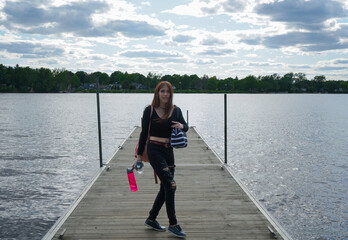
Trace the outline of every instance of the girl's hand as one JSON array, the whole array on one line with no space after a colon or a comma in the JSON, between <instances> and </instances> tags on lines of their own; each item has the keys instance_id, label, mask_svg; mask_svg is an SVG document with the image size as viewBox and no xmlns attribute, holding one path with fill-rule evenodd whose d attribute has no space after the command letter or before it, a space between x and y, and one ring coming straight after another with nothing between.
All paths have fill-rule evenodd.
<instances>
[{"instance_id":1,"label":"girl's hand","mask_svg":"<svg viewBox=\"0 0 348 240\"><path fill-rule=\"evenodd\" d=\"M184 127L182 123L181 125L181 123L176 121L172 121L172 124L174 124L170 126L173 128L178 128L183 129Z\"/></svg>"},{"instance_id":2,"label":"girl's hand","mask_svg":"<svg viewBox=\"0 0 348 240\"><path fill-rule=\"evenodd\" d=\"M135 160L132 166L133 169L135 169L137 161L138 160Z\"/></svg>"},{"instance_id":3,"label":"girl's hand","mask_svg":"<svg viewBox=\"0 0 348 240\"><path fill-rule=\"evenodd\" d=\"M137 162L140 161L141 161L141 159L139 155L138 154L136 159L135 159L133 164L132 167L133 168L135 169L136 167Z\"/></svg>"}]
</instances>

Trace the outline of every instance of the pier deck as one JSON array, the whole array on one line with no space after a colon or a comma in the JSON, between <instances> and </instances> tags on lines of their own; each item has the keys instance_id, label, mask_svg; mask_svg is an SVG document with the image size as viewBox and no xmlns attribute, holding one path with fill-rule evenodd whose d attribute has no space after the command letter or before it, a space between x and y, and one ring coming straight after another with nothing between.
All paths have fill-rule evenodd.
<instances>
[{"instance_id":1,"label":"pier deck","mask_svg":"<svg viewBox=\"0 0 348 240\"><path fill-rule=\"evenodd\" d=\"M231 175L229 171L209 148L193 127L188 132L189 144L187 148L175 150L176 167L175 178L177 184L176 199L176 213L179 223L187 234L187 239L195 239L199 240L210 239L273 239L267 226L272 227L279 239L289 239L285 232L262 211ZM138 186L138 192L131 192L126 174L126 168L131 166L135 147L141 128L136 128L108 164L110 171L103 170L65 215L61 217L43 239L58 239L60 234L65 230L63 239L152 239L161 239L174 238L167 232L158 232L145 228L144 223L160 186L154 183L153 171L149 163L145 164L145 172L141 175L135 173ZM157 220L163 225L168 227L168 221L164 205Z\"/></svg>"}]
</instances>

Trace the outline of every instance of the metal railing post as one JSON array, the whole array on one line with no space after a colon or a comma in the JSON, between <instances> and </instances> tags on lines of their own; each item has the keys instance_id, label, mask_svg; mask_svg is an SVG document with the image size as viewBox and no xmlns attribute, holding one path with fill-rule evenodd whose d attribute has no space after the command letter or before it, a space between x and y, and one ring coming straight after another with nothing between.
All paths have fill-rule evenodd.
<instances>
[{"instance_id":1,"label":"metal railing post","mask_svg":"<svg viewBox=\"0 0 348 240\"><path fill-rule=\"evenodd\" d=\"M225 164L227 164L227 94L224 94L224 154Z\"/></svg>"},{"instance_id":2,"label":"metal railing post","mask_svg":"<svg viewBox=\"0 0 348 240\"><path fill-rule=\"evenodd\" d=\"M102 147L101 130L101 126L100 113L100 109L99 92L99 78L97 78L96 81L96 90L97 104L97 108L98 124L98 128L99 146L99 153L100 163L100 167L103 167L102 152Z\"/></svg>"},{"instance_id":3,"label":"metal railing post","mask_svg":"<svg viewBox=\"0 0 348 240\"><path fill-rule=\"evenodd\" d=\"M187 109L187 125L189 125L189 111Z\"/></svg>"}]
</instances>

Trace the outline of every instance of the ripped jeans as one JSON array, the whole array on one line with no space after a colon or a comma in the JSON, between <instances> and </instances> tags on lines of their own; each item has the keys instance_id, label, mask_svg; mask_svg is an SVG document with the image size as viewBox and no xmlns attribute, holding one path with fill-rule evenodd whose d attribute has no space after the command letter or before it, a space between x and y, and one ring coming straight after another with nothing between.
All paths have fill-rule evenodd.
<instances>
[{"instance_id":1,"label":"ripped jeans","mask_svg":"<svg viewBox=\"0 0 348 240\"><path fill-rule=\"evenodd\" d=\"M167 148L163 146L151 143L148 143L148 150L149 160L152 167L159 178L161 182L160 189L154 202L151 210L149 213L149 219L154 221L158 215L165 201L166 205L166 209L170 225L176 225L177 221L175 213L175 200L174 202L176 188L176 184L174 180L174 175L175 169L173 148L169 147Z\"/></svg>"}]
</instances>

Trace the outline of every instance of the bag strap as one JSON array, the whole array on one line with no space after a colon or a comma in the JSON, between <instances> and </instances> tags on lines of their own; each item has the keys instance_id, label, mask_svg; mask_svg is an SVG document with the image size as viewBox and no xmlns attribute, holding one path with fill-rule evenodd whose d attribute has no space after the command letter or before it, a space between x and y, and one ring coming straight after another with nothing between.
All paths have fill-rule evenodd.
<instances>
[{"instance_id":1,"label":"bag strap","mask_svg":"<svg viewBox=\"0 0 348 240\"><path fill-rule=\"evenodd\" d=\"M153 111L153 107L151 104L151 109L149 121L148 134L146 142L146 144L149 140L151 122L151 118ZM137 157L137 151L139 144L141 135L139 134L138 144L137 145L135 151L135 157Z\"/></svg>"},{"instance_id":2,"label":"bag strap","mask_svg":"<svg viewBox=\"0 0 348 240\"><path fill-rule=\"evenodd\" d=\"M156 172L154 171L155 184L158 184L158 181Z\"/></svg>"},{"instance_id":3,"label":"bag strap","mask_svg":"<svg viewBox=\"0 0 348 240\"><path fill-rule=\"evenodd\" d=\"M150 135L151 120L151 119L153 112L153 107L151 104L151 110L149 118L148 134L147 139L147 143L149 141Z\"/></svg>"},{"instance_id":4,"label":"bag strap","mask_svg":"<svg viewBox=\"0 0 348 240\"><path fill-rule=\"evenodd\" d=\"M153 107L151 104L151 110L149 120L148 134L147 141L148 143L150 136L150 131L151 123L151 119L153 112ZM158 184L158 181L156 172L154 170L154 174L155 184Z\"/></svg>"},{"instance_id":5,"label":"bag strap","mask_svg":"<svg viewBox=\"0 0 348 240\"><path fill-rule=\"evenodd\" d=\"M151 104L151 110L149 120L148 135L147 141L149 141L150 135L151 120L152 115L153 111L153 107ZM158 184L158 181L156 172L154 170L154 174L155 184Z\"/></svg>"}]
</instances>

